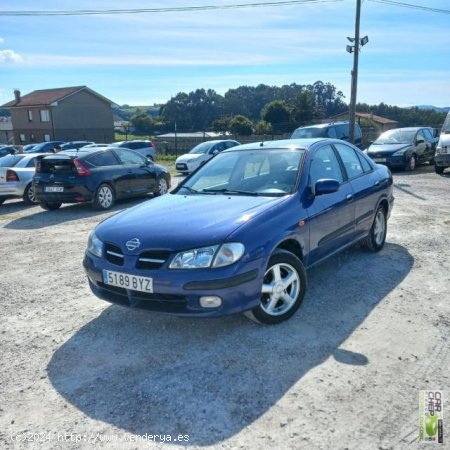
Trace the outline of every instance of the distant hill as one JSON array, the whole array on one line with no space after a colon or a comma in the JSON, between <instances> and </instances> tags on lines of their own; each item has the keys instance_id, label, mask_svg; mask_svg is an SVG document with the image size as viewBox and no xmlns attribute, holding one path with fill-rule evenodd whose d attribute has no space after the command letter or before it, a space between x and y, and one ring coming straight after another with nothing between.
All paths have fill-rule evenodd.
<instances>
[{"instance_id":1,"label":"distant hill","mask_svg":"<svg viewBox=\"0 0 450 450\"><path fill-rule=\"evenodd\" d=\"M436 107L432 105L419 105L416 107L422 110L433 110L437 112L442 112L447 113L450 109L450 107Z\"/></svg>"}]
</instances>

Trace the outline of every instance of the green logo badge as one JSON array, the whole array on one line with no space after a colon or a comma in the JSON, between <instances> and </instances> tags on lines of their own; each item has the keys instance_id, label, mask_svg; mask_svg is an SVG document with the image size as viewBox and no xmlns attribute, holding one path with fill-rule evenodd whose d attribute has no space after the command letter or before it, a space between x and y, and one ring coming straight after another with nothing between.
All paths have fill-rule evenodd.
<instances>
[{"instance_id":1,"label":"green logo badge","mask_svg":"<svg viewBox=\"0 0 450 450\"><path fill-rule=\"evenodd\" d=\"M443 443L443 395L442 391L432 390L425 390L420 391L419 400L420 427L419 430L419 441L429 443Z\"/></svg>"}]
</instances>

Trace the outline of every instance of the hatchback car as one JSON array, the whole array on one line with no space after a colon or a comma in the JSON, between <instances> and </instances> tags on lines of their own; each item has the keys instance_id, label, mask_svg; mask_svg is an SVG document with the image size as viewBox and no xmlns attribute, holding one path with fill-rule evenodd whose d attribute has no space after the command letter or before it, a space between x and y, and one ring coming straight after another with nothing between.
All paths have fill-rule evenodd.
<instances>
[{"instance_id":1,"label":"hatchback car","mask_svg":"<svg viewBox=\"0 0 450 450\"><path fill-rule=\"evenodd\" d=\"M152 141L148 140L131 140L129 141L123 141L110 144L110 146L128 149L133 150L154 161L156 160L156 145Z\"/></svg>"},{"instance_id":2,"label":"hatchback car","mask_svg":"<svg viewBox=\"0 0 450 450\"><path fill-rule=\"evenodd\" d=\"M357 242L361 242L371 251L378 251L384 247L388 219L393 205L392 178L389 168L375 164L356 147L338 140L316 139L261 142L234 147L217 155L180 184L172 194L142 204L115 215L99 224L90 235L84 261L90 287L96 296L121 305L191 316L215 316L243 312L256 321L269 324L278 323L291 317L303 302L307 284L306 269Z\"/></svg>"},{"instance_id":3,"label":"hatchback car","mask_svg":"<svg viewBox=\"0 0 450 450\"><path fill-rule=\"evenodd\" d=\"M167 193L171 180L170 175L166 169L137 153L126 149L108 147L102 148L71 150L60 152L54 155L43 157L38 160L36 172L33 182L36 198L42 208L49 210L58 209L62 203L77 203L92 202L94 207L105 210L111 208L117 199L126 198L152 193L157 196Z\"/></svg>"},{"instance_id":4,"label":"hatchback car","mask_svg":"<svg viewBox=\"0 0 450 450\"><path fill-rule=\"evenodd\" d=\"M182 155L176 159L175 167L178 172L187 174L192 172L207 161L217 154L229 148L239 145L239 142L232 140L213 140L199 144L192 149L189 153Z\"/></svg>"},{"instance_id":5,"label":"hatchback car","mask_svg":"<svg viewBox=\"0 0 450 450\"><path fill-rule=\"evenodd\" d=\"M367 155L377 163L381 163L393 168L401 168L408 171L413 171L418 163L428 162L432 163L434 159L435 151L437 140L434 136L433 129L428 127L409 127L389 130L380 135L370 146L366 151Z\"/></svg>"},{"instance_id":6,"label":"hatchback car","mask_svg":"<svg viewBox=\"0 0 450 450\"><path fill-rule=\"evenodd\" d=\"M346 141L349 141L350 137L350 125L349 121L342 121L336 122L306 126L297 128L292 134L291 139L306 139L322 137L335 138ZM354 137L355 145L360 146L362 142L362 132L359 124L355 122Z\"/></svg>"},{"instance_id":7,"label":"hatchback car","mask_svg":"<svg viewBox=\"0 0 450 450\"><path fill-rule=\"evenodd\" d=\"M32 179L35 172L35 166L38 154L14 154L0 158L0 206L6 199L17 198L22 198L25 203L30 204L36 204L37 202L34 195L34 191L32 183Z\"/></svg>"}]
</instances>

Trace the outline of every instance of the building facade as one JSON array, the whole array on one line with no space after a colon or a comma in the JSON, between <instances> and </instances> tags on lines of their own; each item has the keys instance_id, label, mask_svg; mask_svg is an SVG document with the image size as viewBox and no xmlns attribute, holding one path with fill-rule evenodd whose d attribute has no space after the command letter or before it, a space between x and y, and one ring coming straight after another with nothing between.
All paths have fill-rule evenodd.
<instances>
[{"instance_id":1,"label":"building facade","mask_svg":"<svg viewBox=\"0 0 450 450\"><path fill-rule=\"evenodd\" d=\"M35 91L23 96L18 90L14 91L15 99L1 106L10 110L15 144L24 144L55 140L67 141L84 140L109 143L114 141L113 102L85 86L74 87L40 90Z\"/></svg>"}]
</instances>

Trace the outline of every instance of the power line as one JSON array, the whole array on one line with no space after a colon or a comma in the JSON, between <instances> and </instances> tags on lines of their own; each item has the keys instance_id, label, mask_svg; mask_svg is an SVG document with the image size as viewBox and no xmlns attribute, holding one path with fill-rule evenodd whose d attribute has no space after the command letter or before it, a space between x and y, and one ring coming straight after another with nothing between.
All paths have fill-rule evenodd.
<instances>
[{"instance_id":1,"label":"power line","mask_svg":"<svg viewBox=\"0 0 450 450\"><path fill-rule=\"evenodd\" d=\"M96 10L22 10L0 11L0 16L61 16L104 15L127 14L157 13L176 12L184 12L199 11L232 9L249 8L266 7L283 6L314 3L325 3L340 2L345 0L289 0L287 1L261 2L257 3L249 3L222 5L189 6L181 7L159 8L131 9L118 9Z\"/></svg>"},{"instance_id":2,"label":"power line","mask_svg":"<svg viewBox=\"0 0 450 450\"><path fill-rule=\"evenodd\" d=\"M450 10L446 9L442 9L429 7L415 4L413 4L402 2L391 0L367 0L369 1L379 3L386 4L403 7L412 9L423 10L423 11L439 13L444 14L450 14Z\"/></svg>"}]
</instances>

